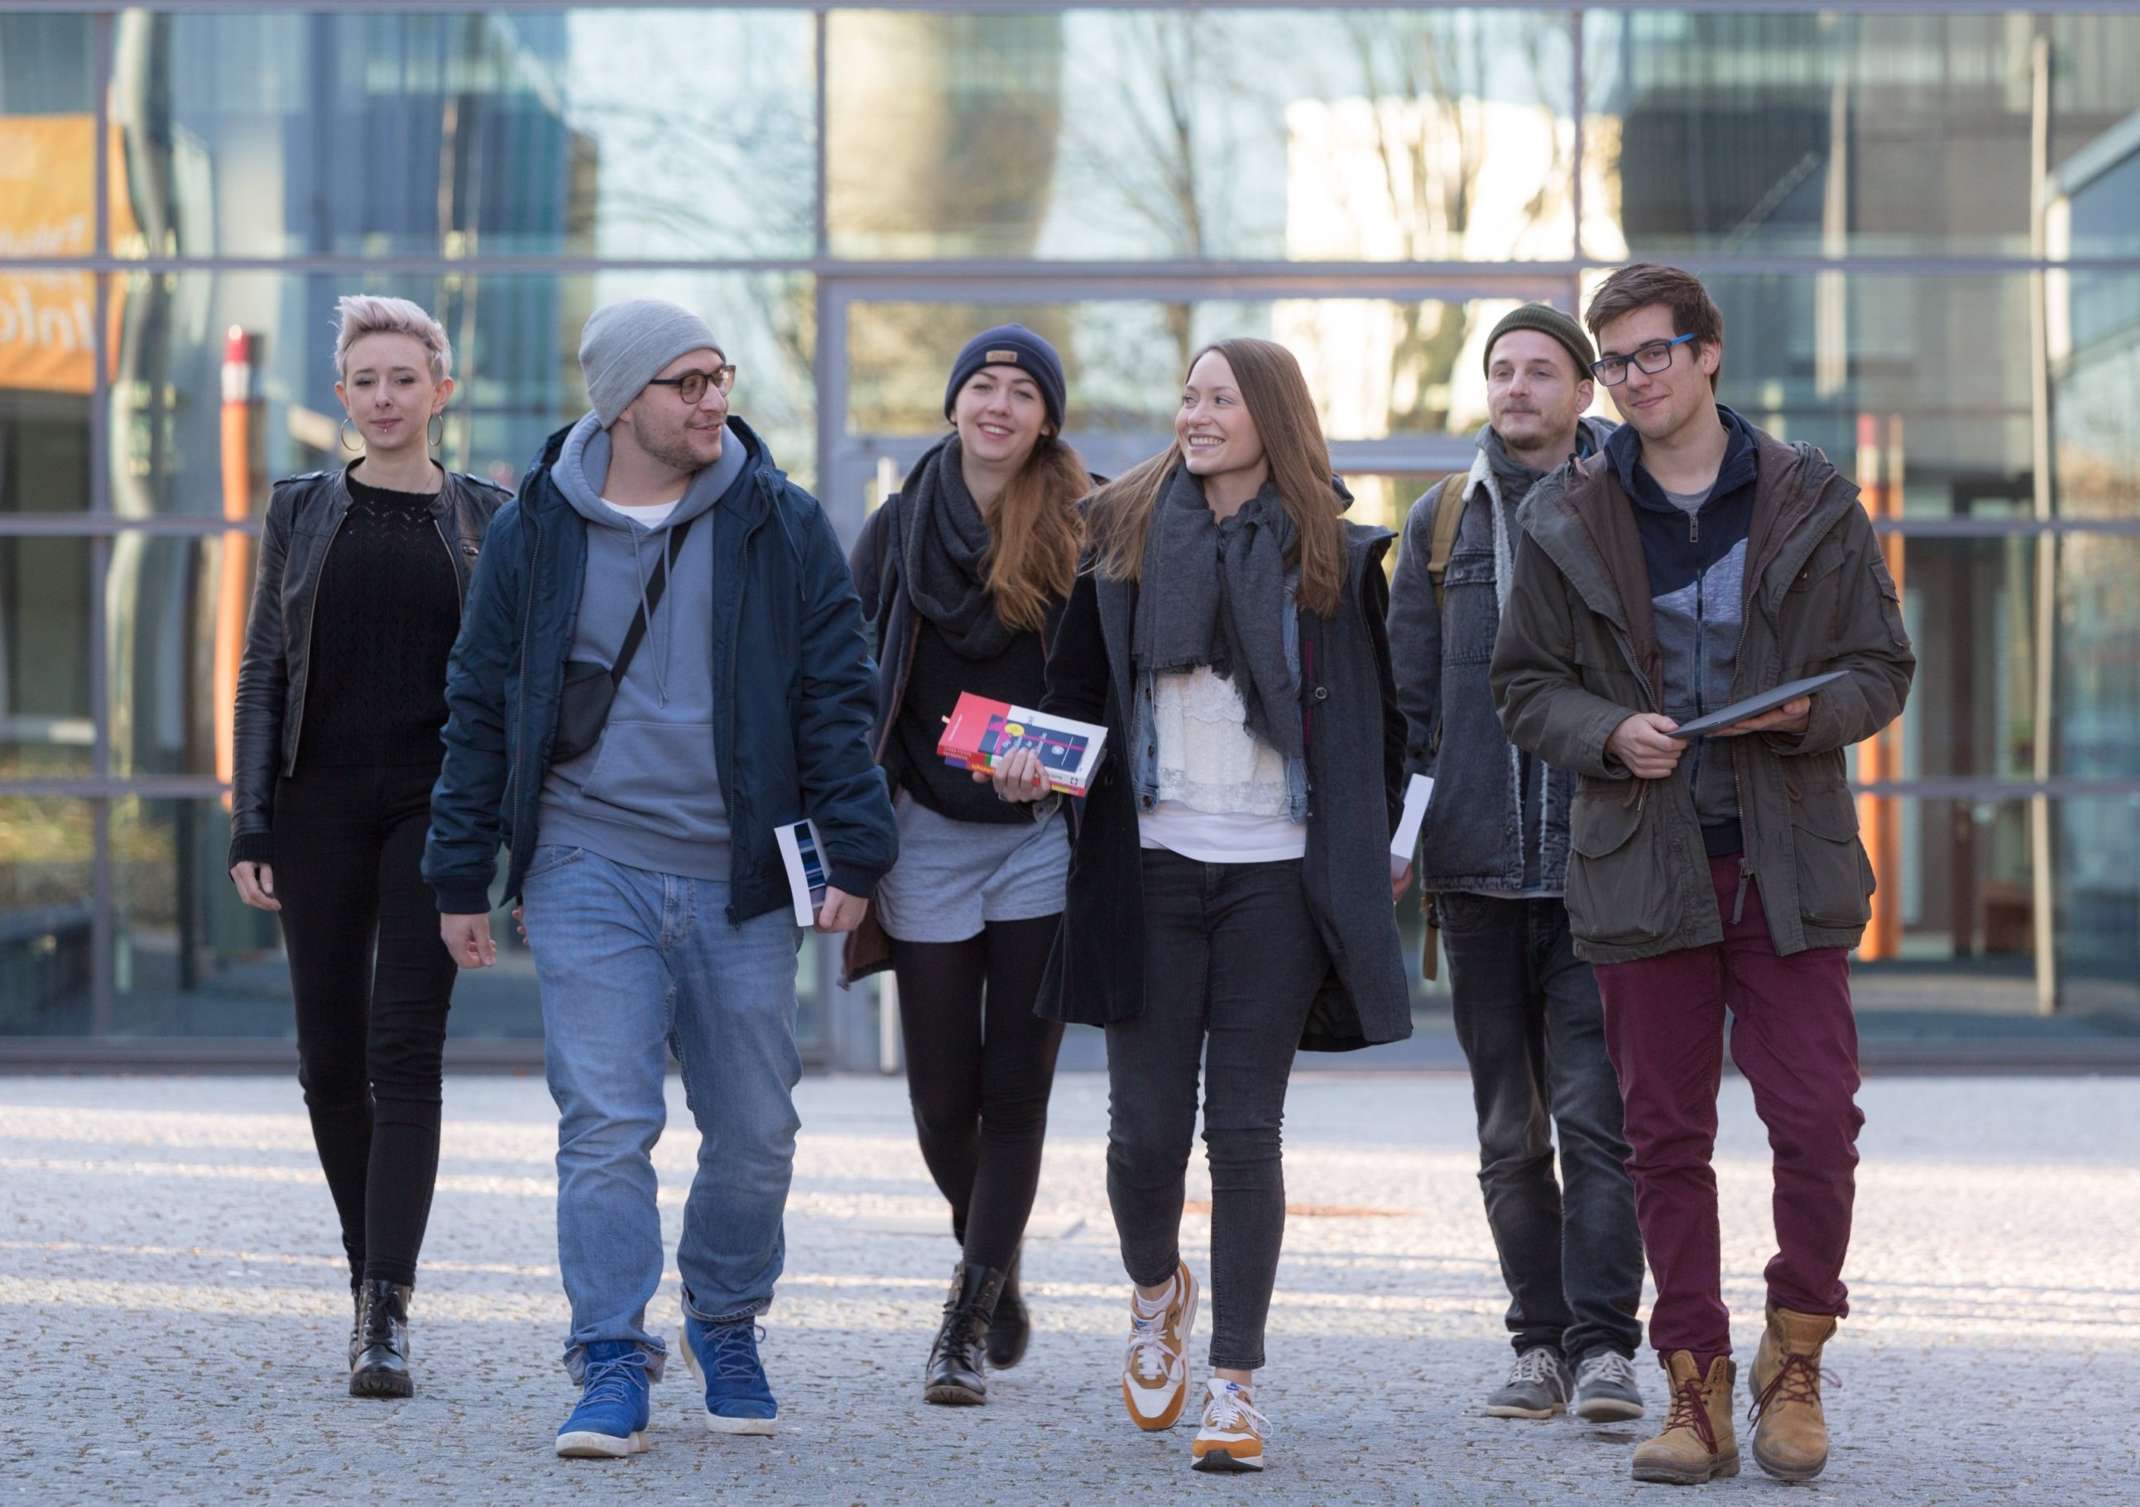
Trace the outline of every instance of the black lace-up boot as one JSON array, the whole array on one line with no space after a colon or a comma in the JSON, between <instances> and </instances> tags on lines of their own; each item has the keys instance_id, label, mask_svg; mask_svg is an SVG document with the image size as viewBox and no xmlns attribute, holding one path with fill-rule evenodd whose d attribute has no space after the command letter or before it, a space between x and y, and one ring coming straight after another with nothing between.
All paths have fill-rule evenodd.
<instances>
[{"instance_id":1,"label":"black lace-up boot","mask_svg":"<svg viewBox=\"0 0 2140 1507\"><path fill-rule=\"evenodd\" d=\"M930 1352L924 1385L926 1402L947 1405L978 1405L986 1402L985 1332L1006 1278L1003 1272L962 1262L955 1269L940 1328Z\"/></svg>"},{"instance_id":2,"label":"black lace-up boot","mask_svg":"<svg viewBox=\"0 0 2140 1507\"><path fill-rule=\"evenodd\" d=\"M413 1291L409 1286L382 1280L366 1280L362 1285L358 1340L360 1348L352 1364L349 1388L352 1397L404 1398L413 1395L413 1380L409 1367L408 1306Z\"/></svg>"}]
</instances>

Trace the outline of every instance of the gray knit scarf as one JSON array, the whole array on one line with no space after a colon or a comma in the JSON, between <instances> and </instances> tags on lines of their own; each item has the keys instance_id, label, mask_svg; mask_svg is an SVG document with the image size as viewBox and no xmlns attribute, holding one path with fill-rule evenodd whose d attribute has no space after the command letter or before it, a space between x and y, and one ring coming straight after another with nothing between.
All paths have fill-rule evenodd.
<instances>
[{"instance_id":1,"label":"gray knit scarf","mask_svg":"<svg viewBox=\"0 0 2140 1507\"><path fill-rule=\"evenodd\" d=\"M1134 659L1140 673L1179 673L1205 664L1234 683L1246 707L1246 728L1290 759L1302 756L1305 741L1297 690L1284 651L1284 614L1288 607L1287 576L1298 533L1270 483L1223 523L1213 517L1198 479L1178 465L1165 482L1147 529L1133 631Z\"/></svg>"},{"instance_id":2,"label":"gray knit scarf","mask_svg":"<svg viewBox=\"0 0 2140 1507\"><path fill-rule=\"evenodd\" d=\"M954 433L927 452L909 474L901 491L905 536L902 542L906 590L915 608L937 628L954 652L970 660L990 659L1006 651L1016 634L999 617L987 579L992 535L962 476L959 441Z\"/></svg>"}]
</instances>

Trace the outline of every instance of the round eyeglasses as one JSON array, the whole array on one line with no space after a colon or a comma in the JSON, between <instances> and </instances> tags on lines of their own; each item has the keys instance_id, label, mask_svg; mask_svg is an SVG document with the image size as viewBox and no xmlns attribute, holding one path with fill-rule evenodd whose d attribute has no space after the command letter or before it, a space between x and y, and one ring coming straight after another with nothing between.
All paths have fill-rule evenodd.
<instances>
[{"instance_id":1,"label":"round eyeglasses","mask_svg":"<svg viewBox=\"0 0 2140 1507\"><path fill-rule=\"evenodd\" d=\"M694 406L703 400L709 384L725 395L732 390L737 370L735 364L723 364L711 371L691 370L676 377L651 379L649 384L674 387L685 406Z\"/></svg>"}]
</instances>

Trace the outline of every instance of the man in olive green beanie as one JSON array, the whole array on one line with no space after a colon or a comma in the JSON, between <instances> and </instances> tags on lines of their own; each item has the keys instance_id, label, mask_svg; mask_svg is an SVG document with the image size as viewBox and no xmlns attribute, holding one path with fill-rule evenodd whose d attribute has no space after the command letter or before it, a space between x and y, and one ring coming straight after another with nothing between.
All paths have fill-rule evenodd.
<instances>
[{"instance_id":1,"label":"man in olive green beanie","mask_svg":"<svg viewBox=\"0 0 2140 1507\"><path fill-rule=\"evenodd\" d=\"M1576 364L1576 376L1578 383L1590 380L1592 366L1596 358L1593 346L1587 334L1573 316L1550 305L1536 302L1520 306L1502 318L1493 329L1484 346L1481 363L1490 370L1494 349L1504 334L1514 330L1531 330L1547 335L1566 349Z\"/></svg>"}]
</instances>

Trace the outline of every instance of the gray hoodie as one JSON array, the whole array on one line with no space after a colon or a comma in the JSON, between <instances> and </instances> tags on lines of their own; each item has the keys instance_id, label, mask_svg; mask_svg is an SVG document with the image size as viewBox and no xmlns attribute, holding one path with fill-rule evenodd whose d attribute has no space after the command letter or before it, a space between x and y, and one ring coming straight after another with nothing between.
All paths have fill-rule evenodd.
<instances>
[{"instance_id":1,"label":"gray hoodie","mask_svg":"<svg viewBox=\"0 0 2140 1507\"><path fill-rule=\"evenodd\" d=\"M627 866L699 878L728 878L730 826L715 760L711 674L713 529L703 523L689 531L646 635L619 687L600 741L580 758L550 766L541 793L540 829L543 843L582 846ZM727 430L719 459L695 476L677 507L662 526L648 530L601 500L611 455L610 435L591 412L569 433L551 473L560 492L586 523L587 555L570 658L613 664L673 528L706 511L747 474L747 447L736 429Z\"/></svg>"}]
</instances>

